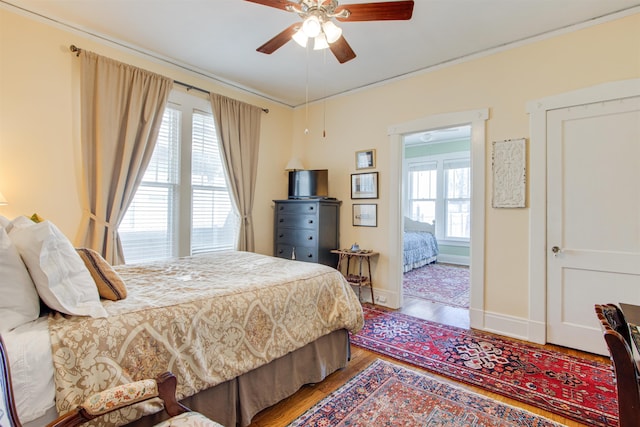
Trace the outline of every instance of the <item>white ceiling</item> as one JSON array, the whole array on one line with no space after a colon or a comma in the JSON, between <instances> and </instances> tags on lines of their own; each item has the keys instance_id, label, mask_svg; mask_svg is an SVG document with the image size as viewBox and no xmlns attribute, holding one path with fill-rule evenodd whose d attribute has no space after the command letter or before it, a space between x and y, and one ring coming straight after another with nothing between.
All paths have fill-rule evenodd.
<instances>
[{"instance_id":1,"label":"white ceiling","mask_svg":"<svg viewBox=\"0 0 640 427\"><path fill-rule=\"evenodd\" d=\"M296 14L241 0L0 0L0 5L15 11L32 12L63 25L170 62L201 74L250 91L289 106L304 105L308 98L310 102L444 64L610 15L618 16L640 12L640 0L416 0L412 19L408 21L358 22L337 23L358 57L344 64L339 64L330 51L308 51L291 41L269 56L259 53L256 48L299 19ZM340 4L365 3L369 0L346 0Z\"/></svg>"}]
</instances>

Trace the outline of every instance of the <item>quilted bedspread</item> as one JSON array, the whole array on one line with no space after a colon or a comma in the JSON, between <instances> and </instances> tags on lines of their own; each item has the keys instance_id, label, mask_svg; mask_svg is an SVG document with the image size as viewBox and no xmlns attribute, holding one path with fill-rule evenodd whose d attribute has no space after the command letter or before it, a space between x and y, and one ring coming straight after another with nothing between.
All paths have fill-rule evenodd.
<instances>
[{"instance_id":1,"label":"quilted bedspread","mask_svg":"<svg viewBox=\"0 0 640 427\"><path fill-rule=\"evenodd\" d=\"M145 378L153 378L166 370L172 371L178 378L178 399L183 398L252 370L305 345L330 332L343 328L356 332L364 326L362 308L355 293L337 270L323 265L287 260L252 253L231 251L140 265L117 266L117 270L127 286L128 297L120 301L102 301L109 317L98 319L58 314L50 317L49 326L51 336L56 388L56 403L58 412L65 413L84 400L89 394L117 385ZM158 403L149 403L98 418L93 425L121 425L158 410Z\"/></svg>"}]
</instances>

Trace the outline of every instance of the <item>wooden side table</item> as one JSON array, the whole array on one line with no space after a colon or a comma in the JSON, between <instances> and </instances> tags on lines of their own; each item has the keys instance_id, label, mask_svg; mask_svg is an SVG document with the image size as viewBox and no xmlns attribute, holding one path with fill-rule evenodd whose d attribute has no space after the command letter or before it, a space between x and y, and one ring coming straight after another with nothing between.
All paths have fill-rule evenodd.
<instances>
[{"instance_id":1,"label":"wooden side table","mask_svg":"<svg viewBox=\"0 0 640 427\"><path fill-rule=\"evenodd\" d=\"M371 294L372 302L375 305L374 293L372 283L372 277L370 261L373 256L379 255L378 252L367 250L352 251L348 249L337 249L330 252L339 255L337 270L342 272L342 266L346 264L346 269L343 274L349 284L359 287L358 288L358 297L361 301L361 286L369 286ZM350 265L353 258L355 264L357 261L357 274L350 273ZM363 261L366 261L366 270L363 274Z\"/></svg>"}]
</instances>

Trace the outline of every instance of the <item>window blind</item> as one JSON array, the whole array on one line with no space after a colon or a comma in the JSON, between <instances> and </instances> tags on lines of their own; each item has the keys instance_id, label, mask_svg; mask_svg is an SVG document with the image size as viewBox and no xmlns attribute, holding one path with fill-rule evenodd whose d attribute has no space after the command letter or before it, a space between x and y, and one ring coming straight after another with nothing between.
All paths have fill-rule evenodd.
<instances>
[{"instance_id":1,"label":"window blind","mask_svg":"<svg viewBox=\"0 0 640 427\"><path fill-rule=\"evenodd\" d=\"M153 154L142 181L118 229L122 244L126 263L132 263L172 257L175 245L175 204L178 187L179 155L180 111L168 107L164 114L159 134Z\"/></svg>"},{"instance_id":2,"label":"window blind","mask_svg":"<svg viewBox=\"0 0 640 427\"><path fill-rule=\"evenodd\" d=\"M192 211L191 250L193 254L217 250L231 249L235 247L237 224L235 211L230 198L216 134L212 115L201 111L194 111L193 115L192 136Z\"/></svg>"}]
</instances>

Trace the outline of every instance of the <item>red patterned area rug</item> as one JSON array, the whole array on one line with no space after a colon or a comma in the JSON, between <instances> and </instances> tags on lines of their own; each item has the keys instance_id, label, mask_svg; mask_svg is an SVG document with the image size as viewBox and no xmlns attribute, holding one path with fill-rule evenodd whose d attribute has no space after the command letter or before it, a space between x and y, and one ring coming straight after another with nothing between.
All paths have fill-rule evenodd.
<instances>
[{"instance_id":1,"label":"red patterned area rug","mask_svg":"<svg viewBox=\"0 0 640 427\"><path fill-rule=\"evenodd\" d=\"M364 305L365 327L350 339L353 344L448 377L480 387L532 405L591 426L617 426L617 396L614 385L612 365L571 356L521 342L474 330L467 330L420 319L394 312Z\"/></svg>"},{"instance_id":2,"label":"red patterned area rug","mask_svg":"<svg viewBox=\"0 0 640 427\"><path fill-rule=\"evenodd\" d=\"M424 373L378 359L355 377L293 422L290 426L343 426L356 427L403 426L408 427L441 426L506 427L517 426L540 427L560 427L561 425L516 407L510 406L446 383Z\"/></svg>"},{"instance_id":3,"label":"red patterned area rug","mask_svg":"<svg viewBox=\"0 0 640 427\"><path fill-rule=\"evenodd\" d=\"M404 295L445 304L449 306L469 308L470 288L469 267L434 263L410 271L404 274L403 279L403 289Z\"/></svg>"}]
</instances>

